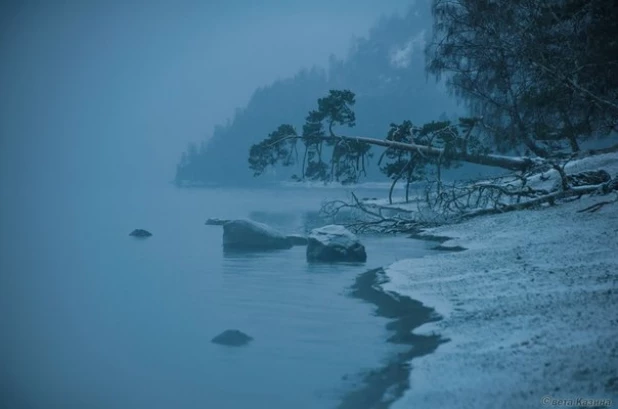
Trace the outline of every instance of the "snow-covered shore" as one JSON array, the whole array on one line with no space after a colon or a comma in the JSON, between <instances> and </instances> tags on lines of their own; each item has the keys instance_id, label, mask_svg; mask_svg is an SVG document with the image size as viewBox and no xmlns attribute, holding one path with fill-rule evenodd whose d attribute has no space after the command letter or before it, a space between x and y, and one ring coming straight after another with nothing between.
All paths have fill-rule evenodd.
<instances>
[{"instance_id":1,"label":"snow-covered shore","mask_svg":"<svg viewBox=\"0 0 618 409\"><path fill-rule=\"evenodd\" d=\"M437 252L419 259L402 260L384 268L388 281L381 285L384 291L409 297L435 309L444 319L416 329L414 334L437 334L449 339L434 353L411 360L410 388L392 409L423 408L530 408L547 406L604 407L618 404L618 203L610 204L593 213L577 211L609 198L605 196L587 196L577 200L555 206L475 218L460 224L443 226L425 231L426 235L451 237L442 246L467 248L458 252ZM618 155L610 154L570 163L565 170L570 173L602 168L614 175L618 172ZM540 188L557 182L557 172L551 171L532 183ZM413 204L396 205L392 208L412 208Z\"/></svg>"},{"instance_id":2,"label":"snow-covered shore","mask_svg":"<svg viewBox=\"0 0 618 409\"><path fill-rule=\"evenodd\" d=\"M593 196L558 206L473 219L465 223L431 229L428 234L452 237L444 246L464 246L467 251L447 253L441 252L418 259L402 260L385 269L390 281L384 284L384 290L399 293L435 308L445 319L422 327L416 333L436 332L451 339L434 353L412 361L410 389L392 408L529 408L542 406L541 398L548 396L557 399L593 398L618 400L618 204L609 205L594 213L577 213L581 209L605 199Z\"/></svg>"}]
</instances>

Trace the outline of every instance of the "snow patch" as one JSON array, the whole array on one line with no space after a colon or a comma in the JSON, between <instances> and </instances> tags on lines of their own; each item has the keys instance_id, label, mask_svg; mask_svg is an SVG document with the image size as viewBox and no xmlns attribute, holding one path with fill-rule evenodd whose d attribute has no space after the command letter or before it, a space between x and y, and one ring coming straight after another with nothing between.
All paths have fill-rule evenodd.
<instances>
[{"instance_id":1,"label":"snow patch","mask_svg":"<svg viewBox=\"0 0 618 409\"><path fill-rule=\"evenodd\" d=\"M430 292L425 292L415 291L415 284L419 283L419 277L414 273L418 270L419 264L417 259L405 259L392 264L384 269L389 280L381 285L384 291L407 296L431 308L435 309L437 313L444 317L450 314L452 309L452 305L444 299L436 296Z\"/></svg>"},{"instance_id":2,"label":"snow patch","mask_svg":"<svg viewBox=\"0 0 618 409\"><path fill-rule=\"evenodd\" d=\"M314 239L320 242L325 246L339 246L347 248L352 246L360 242L357 236L348 230L344 226L338 225L329 225L314 229L313 229L308 238Z\"/></svg>"},{"instance_id":3,"label":"snow patch","mask_svg":"<svg viewBox=\"0 0 618 409\"><path fill-rule=\"evenodd\" d=\"M349 262L365 262L367 258L365 247L361 243L357 236L342 226L338 225L328 225L323 227L317 228L312 230L308 238L307 249L307 260L310 262Z\"/></svg>"},{"instance_id":4,"label":"snow patch","mask_svg":"<svg viewBox=\"0 0 618 409\"><path fill-rule=\"evenodd\" d=\"M467 222L428 230L428 234L453 237L443 245L459 245L468 249L462 252L437 252L418 259L402 260L384 268L389 281L382 285L384 290L413 298L435 309L444 319L416 329L415 334L438 333L451 341L441 345L435 353L411 361L410 388L391 408L516 408L540 406L541 398L549 395L559 399L578 398L617 399L618 390L609 387L618 375L618 204L607 205L595 213L580 213L576 211L607 199L590 195L579 200L537 210L520 211L473 219ZM612 154L588 158L566 165L567 173L573 173L602 168L614 176L618 170L618 155Z\"/></svg>"}]
</instances>

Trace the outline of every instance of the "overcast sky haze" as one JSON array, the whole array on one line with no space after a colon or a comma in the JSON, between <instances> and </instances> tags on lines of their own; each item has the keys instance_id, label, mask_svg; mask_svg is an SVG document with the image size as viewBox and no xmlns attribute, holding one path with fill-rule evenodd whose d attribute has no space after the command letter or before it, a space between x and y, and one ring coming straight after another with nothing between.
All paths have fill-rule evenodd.
<instances>
[{"instance_id":1,"label":"overcast sky haze","mask_svg":"<svg viewBox=\"0 0 618 409\"><path fill-rule=\"evenodd\" d=\"M330 54L344 55L353 36L363 36L381 15L404 11L411 0L267 1L230 1L210 6L208 2L149 2L138 0L119 2L51 1L38 4L3 6L0 29L0 150L3 187L32 183L91 184L145 184L171 180L178 157L188 141L202 140L211 133L214 125L225 123L237 107L244 106L255 88L292 75L301 68L325 64Z\"/></svg>"}]
</instances>

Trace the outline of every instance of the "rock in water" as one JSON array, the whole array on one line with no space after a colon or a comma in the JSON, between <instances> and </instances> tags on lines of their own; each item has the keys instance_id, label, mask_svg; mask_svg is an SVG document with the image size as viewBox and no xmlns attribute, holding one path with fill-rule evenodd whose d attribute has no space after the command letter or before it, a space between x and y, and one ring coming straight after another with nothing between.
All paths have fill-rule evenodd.
<instances>
[{"instance_id":1,"label":"rock in water","mask_svg":"<svg viewBox=\"0 0 618 409\"><path fill-rule=\"evenodd\" d=\"M365 262L367 257L364 245L361 244L358 237L344 227L339 225L330 225L318 228L312 230L308 238L308 242L306 254L308 262Z\"/></svg>"},{"instance_id":2,"label":"rock in water","mask_svg":"<svg viewBox=\"0 0 618 409\"><path fill-rule=\"evenodd\" d=\"M292 245L296 246L300 246L307 245L308 243L308 238L302 235L299 235L296 234L292 235L288 235L287 238L291 241Z\"/></svg>"},{"instance_id":3,"label":"rock in water","mask_svg":"<svg viewBox=\"0 0 618 409\"><path fill-rule=\"evenodd\" d=\"M141 229L135 229L129 234L130 236L139 237L148 237L152 236L152 233L148 232L147 230Z\"/></svg>"},{"instance_id":4,"label":"rock in water","mask_svg":"<svg viewBox=\"0 0 618 409\"><path fill-rule=\"evenodd\" d=\"M254 339L250 336L238 330L232 329L223 332L212 339L211 342L222 345L231 346L241 346L247 344Z\"/></svg>"},{"instance_id":5,"label":"rock in water","mask_svg":"<svg viewBox=\"0 0 618 409\"><path fill-rule=\"evenodd\" d=\"M216 225L221 226L228 222L228 220L224 219L213 218L209 218L205 223L207 225Z\"/></svg>"},{"instance_id":6,"label":"rock in water","mask_svg":"<svg viewBox=\"0 0 618 409\"><path fill-rule=\"evenodd\" d=\"M223 225L223 245L225 249L232 250L255 251L264 250L287 249L292 248L292 243L290 239L282 233L275 229L267 225L250 220L240 219L242 220L233 220Z\"/></svg>"}]
</instances>

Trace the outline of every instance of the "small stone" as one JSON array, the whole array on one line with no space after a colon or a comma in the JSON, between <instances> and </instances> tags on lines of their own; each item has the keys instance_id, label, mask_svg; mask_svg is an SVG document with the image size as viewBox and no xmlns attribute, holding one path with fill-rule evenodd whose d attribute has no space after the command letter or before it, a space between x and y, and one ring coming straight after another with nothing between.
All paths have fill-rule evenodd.
<instances>
[{"instance_id":1,"label":"small stone","mask_svg":"<svg viewBox=\"0 0 618 409\"><path fill-rule=\"evenodd\" d=\"M152 232L151 234L149 231L142 229L135 229L128 235L135 237L141 237L143 238L152 236Z\"/></svg>"},{"instance_id":2,"label":"small stone","mask_svg":"<svg viewBox=\"0 0 618 409\"><path fill-rule=\"evenodd\" d=\"M222 345L231 346L242 346L247 344L254 339L250 336L238 330L234 329L230 329L223 332L212 339L211 342Z\"/></svg>"}]
</instances>

